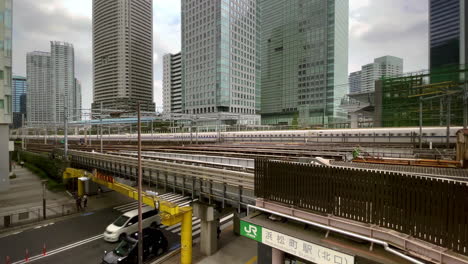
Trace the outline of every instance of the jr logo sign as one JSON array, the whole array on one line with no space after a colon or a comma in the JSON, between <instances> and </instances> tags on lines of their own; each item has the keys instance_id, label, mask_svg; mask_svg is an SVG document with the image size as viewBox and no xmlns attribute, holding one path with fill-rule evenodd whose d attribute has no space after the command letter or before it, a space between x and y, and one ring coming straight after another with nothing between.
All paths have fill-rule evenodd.
<instances>
[{"instance_id":1,"label":"jr logo sign","mask_svg":"<svg viewBox=\"0 0 468 264\"><path fill-rule=\"evenodd\" d=\"M241 220L240 223L240 231L241 235L257 241L260 242L262 242L262 227L260 226L249 223L246 222Z\"/></svg>"}]
</instances>

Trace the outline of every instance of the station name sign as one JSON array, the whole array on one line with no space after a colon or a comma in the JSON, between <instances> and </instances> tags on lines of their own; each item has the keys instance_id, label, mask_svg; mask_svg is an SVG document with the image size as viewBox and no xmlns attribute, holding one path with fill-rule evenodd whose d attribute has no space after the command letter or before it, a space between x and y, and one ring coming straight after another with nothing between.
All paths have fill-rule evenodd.
<instances>
[{"instance_id":1,"label":"station name sign","mask_svg":"<svg viewBox=\"0 0 468 264\"><path fill-rule=\"evenodd\" d=\"M256 225L240 220L240 231L241 235L247 237L256 241L275 248L287 253L301 258L318 264L355 264L354 256L346 254L312 243L305 241Z\"/></svg>"}]
</instances>

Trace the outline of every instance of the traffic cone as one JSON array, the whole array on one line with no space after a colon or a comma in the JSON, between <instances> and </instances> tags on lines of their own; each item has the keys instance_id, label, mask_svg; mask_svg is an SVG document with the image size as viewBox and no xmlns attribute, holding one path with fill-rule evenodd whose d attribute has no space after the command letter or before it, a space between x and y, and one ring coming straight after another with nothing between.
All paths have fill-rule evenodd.
<instances>
[{"instance_id":1,"label":"traffic cone","mask_svg":"<svg viewBox=\"0 0 468 264\"><path fill-rule=\"evenodd\" d=\"M44 242L42 253L43 256L46 256L47 252L46 251L46 246Z\"/></svg>"},{"instance_id":2,"label":"traffic cone","mask_svg":"<svg viewBox=\"0 0 468 264\"><path fill-rule=\"evenodd\" d=\"M29 260L29 254L28 249L26 249L25 256L25 262L28 262Z\"/></svg>"}]
</instances>

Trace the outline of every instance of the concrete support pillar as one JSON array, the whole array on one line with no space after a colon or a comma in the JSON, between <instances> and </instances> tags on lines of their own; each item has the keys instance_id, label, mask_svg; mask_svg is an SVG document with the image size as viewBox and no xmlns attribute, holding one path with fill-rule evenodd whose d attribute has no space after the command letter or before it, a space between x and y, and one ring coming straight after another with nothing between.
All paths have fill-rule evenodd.
<instances>
[{"instance_id":1,"label":"concrete support pillar","mask_svg":"<svg viewBox=\"0 0 468 264\"><path fill-rule=\"evenodd\" d=\"M350 113L351 129L355 129L358 128L358 113Z\"/></svg>"},{"instance_id":2,"label":"concrete support pillar","mask_svg":"<svg viewBox=\"0 0 468 264\"><path fill-rule=\"evenodd\" d=\"M240 236L240 217L238 212L236 210L233 214L233 231L235 235Z\"/></svg>"},{"instance_id":3,"label":"concrete support pillar","mask_svg":"<svg viewBox=\"0 0 468 264\"><path fill-rule=\"evenodd\" d=\"M218 248L217 234L218 220L219 222L218 214L216 210L213 205L200 203L198 202L193 204L193 210L194 216L198 217L201 221L200 245L200 249L201 253L208 256L212 255L216 252Z\"/></svg>"},{"instance_id":4,"label":"concrete support pillar","mask_svg":"<svg viewBox=\"0 0 468 264\"><path fill-rule=\"evenodd\" d=\"M269 246L261 243L257 243L257 256L258 256L257 260L257 264L271 264L272 262L272 248Z\"/></svg>"},{"instance_id":5,"label":"concrete support pillar","mask_svg":"<svg viewBox=\"0 0 468 264\"><path fill-rule=\"evenodd\" d=\"M285 256L284 252L278 249L274 248L272 248L272 264L284 264L285 260Z\"/></svg>"},{"instance_id":6,"label":"concrete support pillar","mask_svg":"<svg viewBox=\"0 0 468 264\"><path fill-rule=\"evenodd\" d=\"M217 238L217 232L218 220L214 219L216 220L210 221L201 221L201 238L200 242L201 252L206 255L208 255L208 256L213 254L217 251L218 247Z\"/></svg>"}]
</instances>

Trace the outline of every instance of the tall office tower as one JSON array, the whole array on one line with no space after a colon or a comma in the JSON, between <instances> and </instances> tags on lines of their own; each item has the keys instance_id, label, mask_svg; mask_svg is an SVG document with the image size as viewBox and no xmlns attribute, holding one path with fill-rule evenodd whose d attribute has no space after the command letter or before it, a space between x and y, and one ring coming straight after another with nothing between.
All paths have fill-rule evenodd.
<instances>
[{"instance_id":1,"label":"tall office tower","mask_svg":"<svg viewBox=\"0 0 468 264\"><path fill-rule=\"evenodd\" d=\"M0 0L0 12L3 16L2 20L0 23L0 43L2 46L2 51L0 54L0 129L0 191L5 191L9 189L9 125L12 120L12 102L11 98L12 90L12 24L12 0Z\"/></svg>"},{"instance_id":2,"label":"tall office tower","mask_svg":"<svg viewBox=\"0 0 468 264\"><path fill-rule=\"evenodd\" d=\"M361 71L355 71L357 72L352 72L349 76L348 80L349 84L349 92L352 93L357 93L361 91Z\"/></svg>"},{"instance_id":3,"label":"tall office tower","mask_svg":"<svg viewBox=\"0 0 468 264\"><path fill-rule=\"evenodd\" d=\"M74 49L72 44L64 42L55 41L51 41L51 68L52 88L54 93L53 100L53 105L55 108L55 123L64 123L64 112L66 106L68 120L72 120L74 111L73 107L74 97L75 74L74 65Z\"/></svg>"},{"instance_id":4,"label":"tall office tower","mask_svg":"<svg viewBox=\"0 0 468 264\"><path fill-rule=\"evenodd\" d=\"M28 125L55 123L55 108L54 104L56 100L54 98L55 94L52 88L52 67L51 54L48 52L35 51L27 53L27 87L28 87L26 99L27 99L27 117Z\"/></svg>"},{"instance_id":5,"label":"tall office tower","mask_svg":"<svg viewBox=\"0 0 468 264\"><path fill-rule=\"evenodd\" d=\"M82 105L82 97L81 82L77 79L75 77L74 81L74 85L73 94L74 94L73 99L73 118L71 118L75 121L79 121L81 120L82 110L81 111Z\"/></svg>"},{"instance_id":6,"label":"tall office tower","mask_svg":"<svg viewBox=\"0 0 468 264\"><path fill-rule=\"evenodd\" d=\"M182 113L182 95L181 62L181 54L180 52L176 54L165 54L163 58L163 111L165 114L176 113Z\"/></svg>"},{"instance_id":7,"label":"tall office tower","mask_svg":"<svg viewBox=\"0 0 468 264\"><path fill-rule=\"evenodd\" d=\"M27 88L27 82L26 77L18 76L13 76L13 84L12 89L13 103L12 105L13 109L13 128L18 128L22 126L23 120L23 116L26 116L26 101L25 103Z\"/></svg>"},{"instance_id":8,"label":"tall office tower","mask_svg":"<svg viewBox=\"0 0 468 264\"><path fill-rule=\"evenodd\" d=\"M391 56L384 56L375 59L373 63L367 64L362 66L361 73L361 85L360 92L373 92L375 89L375 81L383 77L389 77L401 75L403 72L403 59L397 57Z\"/></svg>"},{"instance_id":9,"label":"tall office tower","mask_svg":"<svg viewBox=\"0 0 468 264\"><path fill-rule=\"evenodd\" d=\"M274 125L276 124L291 125L295 119L303 126L328 126L333 123L338 123L346 120L346 115L339 107L342 97L348 92L348 20L349 0L316 0L312 1L294 0L259 0L261 12L261 88L262 124Z\"/></svg>"},{"instance_id":10,"label":"tall office tower","mask_svg":"<svg viewBox=\"0 0 468 264\"><path fill-rule=\"evenodd\" d=\"M468 21L468 3L464 0L429 0L429 31L430 53L429 60L431 69L449 65L458 65L468 63L468 53L467 49L468 27L467 25Z\"/></svg>"},{"instance_id":11,"label":"tall office tower","mask_svg":"<svg viewBox=\"0 0 468 264\"><path fill-rule=\"evenodd\" d=\"M135 109L138 101L140 102L142 111L155 112L155 106L153 99L153 1L143 0L122 0L118 1L100 0L93 0L93 82L94 88L92 109L100 109L101 104L104 109Z\"/></svg>"},{"instance_id":12,"label":"tall office tower","mask_svg":"<svg viewBox=\"0 0 468 264\"><path fill-rule=\"evenodd\" d=\"M213 0L209 1L191 0L182 0L182 82L184 112L188 114L195 114L199 116L210 116L226 114L234 114L240 117L240 122L246 124L259 124L258 110L260 106L256 100L259 87L259 74L257 50L259 44L258 19L258 8L256 0Z\"/></svg>"}]
</instances>

